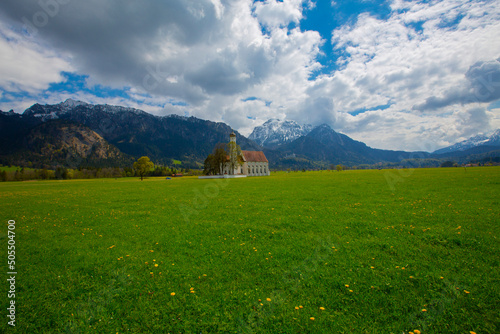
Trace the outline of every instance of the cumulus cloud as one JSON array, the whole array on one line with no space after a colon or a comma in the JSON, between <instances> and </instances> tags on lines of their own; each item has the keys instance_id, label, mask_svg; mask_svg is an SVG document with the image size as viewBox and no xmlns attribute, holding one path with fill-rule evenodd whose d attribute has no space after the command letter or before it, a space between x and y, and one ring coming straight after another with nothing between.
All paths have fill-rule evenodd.
<instances>
[{"instance_id":1,"label":"cumulus cloud","mask_svg":"<svg viewBox=\"0 0 500 334\"><path fill-rule=\"evenodd\" d=\"M315 5L311 1L297 0L280 1L272 0L266 0L263 2L256 2L254 6L255 10L255 13L262 24L269 27L280 27L287 26L291 23L299 23L303 16L303 7L311 8Z\"/></svg>"},{"instance_id":2,"label":"cumulus cloud","mask_svg":"<svg viewBox=\"0 0 500 334\"><path fill-rule=\"evenodd\" d=\"M332 34L332 45L342 55L338 60L339 70L332 74L328 86L340 88L341 94L335 94L333 89L320 88L326 92L331 91L335 102L333 112L341 115L336 117L336 128L366 141L374 146L391 148L408 147L419 149L418 141L412 142L401 138L423 138L417 133L426 133L425 138L439 145L445 145L446 137L450 140L468 130L462 127L458 112L465 112L471 103L483 104L472 108L486 109L488 103L499 99L496 86L497 76L497 58L500 53L500 41L494 37L500 33L500 10L494 1L477 2L471 1L467 2L450 0L430 3L402 1L394 1L392 5L393 13L387 20L378 19L366 13L360 15L354 24L336 29ZM483 122L475 124L475 129L484 132L491 128L491 123ZM372 109L376 110L349 117L349 113L355 114L360 109ZM390 104L390 108L381 110L376 107ZM435 115L421 114L432 109ZM401 128L406 135L399 134Z\"/></svg>"},{"instance_id":3,"label":"cumulus cloud","mask_svg":"<svg viewBox=\"0 0 500 334\"><path fill-rule=\"evenodd\" d=\"M19 34L8 29L4 24L0 23L0 58L0 87L6 91L13 92L27 91L32 92L48 88L51 83L56 83L63 80L61 73L63 71L71 71L72 67L69 62L55 52L42 48L34 42L27 41Z\"/></svg>"},{"instance_id":4,"label":"cumulus cloud","mask_svg":"<svg viewBox=\"0 0 500 334\"><path fill-rule=\"evenodd\" d=\"M465 74L465 82L462 83L463 87L455 87L444 93L444 95L439 97L433 96L427 98L424 103L416 105L412 108L421 111L435 110L446 107L451 105L460 104L464 105L483 102L484 103L495 101L500 99L500 62L498 59L491 61L481 61L473 64Z\"/></svg>"}]
</instances>

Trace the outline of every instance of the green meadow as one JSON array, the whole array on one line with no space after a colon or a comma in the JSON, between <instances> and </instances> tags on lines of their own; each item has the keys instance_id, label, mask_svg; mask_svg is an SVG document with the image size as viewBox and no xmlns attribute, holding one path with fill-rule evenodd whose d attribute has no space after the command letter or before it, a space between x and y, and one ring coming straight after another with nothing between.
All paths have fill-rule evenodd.
<instances>
[{"instance_id":1,"label":"green meadow","mask_svg":"<svg viewBox=\"0 0 500 334\"><path fill-rule=\"evenodd\" d=\"M412 333L500 333L500 167L470 168L273 173L270 177L221 180L200 180L196 178L149 178L141 182L138 178L55 181L9 182L0 184L2 278L0 286L2 306L0 332L23 333ZM11 219L16 221L16 327L8 326L7 267L8 223Z\"/></svg>"}]
</instances>

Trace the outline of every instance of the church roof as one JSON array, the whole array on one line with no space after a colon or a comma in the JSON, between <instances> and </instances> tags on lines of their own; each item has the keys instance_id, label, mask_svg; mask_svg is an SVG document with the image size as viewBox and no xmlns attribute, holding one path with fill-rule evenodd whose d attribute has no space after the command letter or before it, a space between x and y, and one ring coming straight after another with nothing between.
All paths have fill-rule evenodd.
<instances>
[{"instance_id":1,"label":"church roof","mask_svg":"<svg viewBox=\"0 0 500 334\"><path fill-rule=\"evenodd\" d=\"M268 162L267 158L265 156L264 152L260 151L247 151L243 150L242 153L244 157L245 161L250 162Z\"/></svg>"}]
</instances>

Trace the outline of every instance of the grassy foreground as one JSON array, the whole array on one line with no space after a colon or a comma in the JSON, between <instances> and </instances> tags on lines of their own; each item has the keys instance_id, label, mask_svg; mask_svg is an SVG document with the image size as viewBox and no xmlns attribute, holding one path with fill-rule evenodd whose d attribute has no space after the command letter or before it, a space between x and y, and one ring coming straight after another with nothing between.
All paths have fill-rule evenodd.
<instances>
[{"instance_id":1,"label":"grassy foreground","mask_svg":"<svg viewBox=\"0 0 500 334\"><path fill-rule=\"evenodd\" d=\"M0 332L25 333L139 333L410 333L500 333L500 168L423 169L402 171L366 171L277 173L269 177L223 180L199 180L194 178L156 179L113 179L0 183L0 244L3 265L0 288L2 312ZM7 325L7 222L10 218L16 220L16 328Z\"/></svg>"}]
</instances>

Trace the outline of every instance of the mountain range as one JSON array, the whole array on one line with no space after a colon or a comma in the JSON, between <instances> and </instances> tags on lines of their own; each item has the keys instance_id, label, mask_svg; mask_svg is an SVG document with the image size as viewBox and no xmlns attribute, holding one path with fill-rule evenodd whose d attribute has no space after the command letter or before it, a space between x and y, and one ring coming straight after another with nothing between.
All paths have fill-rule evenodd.
<instances>
[{"instance_id":1,"label":"mountain range","mask_svg":"<svg viewBox=\"0 0 500 334\"><path fill-rule=\"evenodd\" d=\"M132 161L143 155L149 156L156 164L170 165L175 160L181 160L184 168L200 168L217 143L227 142L232 129L224 123L174 115L156 116L137 109L107 105L95 105L69 99L61 103L52 105L35 104L20 114L12 112L0 112L0 164L54 168L59 166L70 167L92 166L97 167L131 166ZM334 164L352 165L387 163L398 163L406 159L447 159L455 157L464 160L470 155L481 156L500 156L498 144L499 130L492 137L470 140L468 144L462 143L433 153L396 151L375 149L335 131L326 124L314 127L287 120L272 119L255 128L249 139L235 131L238 143L243 150L264 150L272 168L324 168Z\"/></svg>"},{"instance_id":2,"label":"mountain range","mask_svg":"<svg viewBox=\"0 0 500 334\"><path fill-rule=\"evenodd\" d=\"M437 154L443 154L460 151L465 151L477 147L484 146L489 147L493 146L496 147L500 147L500 128L490 135L486 135L482 134L474 136L468 139L455 144L448 147L437 150L432 153Z\"/></svg>"}]
</instances>

